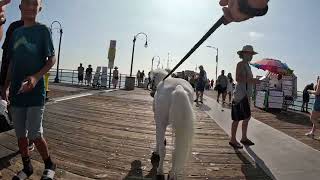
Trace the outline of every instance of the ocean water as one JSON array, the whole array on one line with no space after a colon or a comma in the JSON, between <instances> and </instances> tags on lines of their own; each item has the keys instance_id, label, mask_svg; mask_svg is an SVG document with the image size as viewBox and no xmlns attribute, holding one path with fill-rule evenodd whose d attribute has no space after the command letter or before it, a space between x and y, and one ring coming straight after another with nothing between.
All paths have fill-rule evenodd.
<instances>
[{"instance_id":1,"label":"ocean water","mask_svg":"<svg viewBox=\"0 0 320 180\"><path fill-rule=\"evenodd\" d=\"M298 96L296 100L294 102L294 106L292 107L289 107L294 110L299 111L301 110L302 102L303 104L302 92L298 92ZM314 95L310 95L310 99L308 107L309 111L311 111L312 110L313 104L315 100L315 99Z\"/></svg>"}]
</instances>

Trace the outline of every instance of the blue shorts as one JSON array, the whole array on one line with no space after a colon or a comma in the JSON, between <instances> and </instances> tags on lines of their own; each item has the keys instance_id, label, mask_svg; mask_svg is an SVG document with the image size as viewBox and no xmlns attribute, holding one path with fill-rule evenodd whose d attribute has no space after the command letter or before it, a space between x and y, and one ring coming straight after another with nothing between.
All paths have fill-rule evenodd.
<instances>
[{"instance_id":1,"label":"blue shorts","mask_svg":"<svg viewBox=\"0 0 320 180\"><path fill-rule=\"evenodd\" d=\"M29 140L34 140L43 137L43 129L42 125L44 109L44 106L38 106L36 107L11 107L11 114L16 134L17 138L24 138L28 136Z\"/></svg>"},{"instance_id":2,"label":"blue shorts","mask_svg":"<svg viewBox=\"0 0 320 180\"><path fill-rule=\"evenodd\" d=\"M320 112L320 98L318 99L316 99L313 106L313 111Z\"/></svg>"}]
</instances>

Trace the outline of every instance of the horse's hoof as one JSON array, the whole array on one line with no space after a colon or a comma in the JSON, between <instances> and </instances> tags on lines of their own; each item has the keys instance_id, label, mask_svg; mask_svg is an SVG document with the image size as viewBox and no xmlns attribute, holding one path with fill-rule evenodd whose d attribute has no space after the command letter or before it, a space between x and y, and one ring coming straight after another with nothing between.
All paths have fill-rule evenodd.
<instances>
[{"instance_id":1,"label":"horse's hoof","mask_svg":"<svg viewBox=\"0 0 320 180\"><path fill-rule=\"evenodd\" d=\"M150 93L151 97L153 97L154 99L155 91L151 91Z\"/></svg>"},{"instance_id":2,"label":"horse's hoof","mask_svg":"<svg viewBox=\"0 0 320 180\"><path fill-rule=\"evenodd\" d=\"M154 161L159 162L160 160L160 156L155 152L153 152L151 158L152 163Z\"/></svg>"},{"instance_id":3,"label":"horse's hoof","mask_svg":"<svg viewBox=\"0 0 320 180\"><path fill-rule=\"evenodd\" d=\"M165 176L163 175L157 175L156 178L156 180L165 180Z\"/></svg>"}]
</instances>

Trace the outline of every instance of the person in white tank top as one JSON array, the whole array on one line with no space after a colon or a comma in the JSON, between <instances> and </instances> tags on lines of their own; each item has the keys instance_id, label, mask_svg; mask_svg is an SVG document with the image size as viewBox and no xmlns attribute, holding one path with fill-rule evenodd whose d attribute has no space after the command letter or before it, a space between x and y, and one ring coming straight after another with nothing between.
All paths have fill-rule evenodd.
<instances>
[{"instance_id":1,"label":"person in white tank top","mask_svg":"<svg viewBox=\"0 0 320 180\"><path fill-rule=\"evenodd\" d=\"M232 104L232 108L231 115L233 120L231 130L231 138L229 144L233 147L238 149L244 147L237 141L236 136L239 121L243 121L242 126L242 137L240 142L244 145L250 146L255 144L252 141L248 139L247 134L248 123L251 118L250 100L252 95L252 88L254 84L259 83L259 80L254 78L249 64L253 57L253 55L257 54L253 49L252 45L245 45L241 51L238 51L238 54L241 60L237 65L236 74L236 78L235 78L237 82L236 87L234 91L234 96Z\"/></svg>"}]
</instances>

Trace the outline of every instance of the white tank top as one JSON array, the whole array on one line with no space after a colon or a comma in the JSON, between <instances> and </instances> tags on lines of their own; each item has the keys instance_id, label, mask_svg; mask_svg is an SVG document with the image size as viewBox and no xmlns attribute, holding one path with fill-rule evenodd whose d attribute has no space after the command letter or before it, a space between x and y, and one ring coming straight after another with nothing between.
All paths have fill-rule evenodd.
<instances>
[{"instance_id":1,"label":"white tank top","mask_svg":"<svg viewBox=\"0 0 320 180\"><path fill-rule=\"evenodd\" d=\"M234 93L234 100L235 102L239 102L246 96L250 98L252 95L252 84L244 82L237 82ZM250 65L247 63L245 63L243 67L240 70L240 74L242 77L253 78L253 76Z\"/></svg>"}]
</instances>

